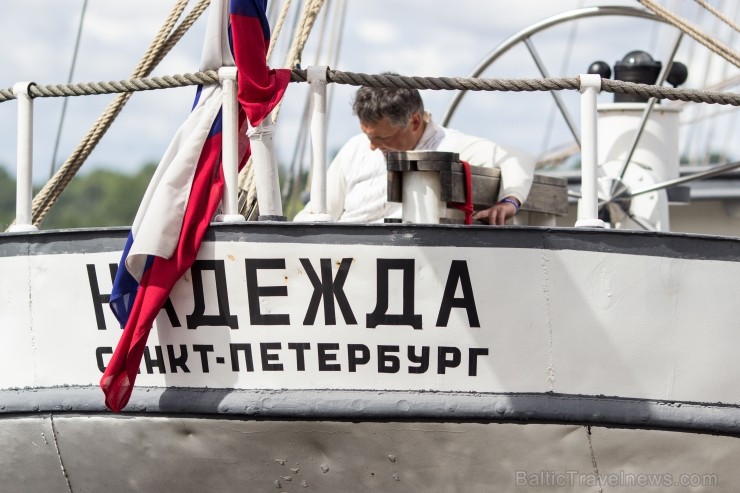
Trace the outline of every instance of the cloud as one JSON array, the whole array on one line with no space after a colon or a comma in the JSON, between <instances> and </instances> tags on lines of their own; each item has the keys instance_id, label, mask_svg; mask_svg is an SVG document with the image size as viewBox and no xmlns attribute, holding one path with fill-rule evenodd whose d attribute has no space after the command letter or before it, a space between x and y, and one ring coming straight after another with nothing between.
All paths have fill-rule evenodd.
<instances>
[{"instance_id":1,"label":"cloud","mask_svg":"<svg viewBox=\"0 0 740 493\"><path fill-rule=\"evenodd\" d=\"M360 22L357 30L359 39L363 42L369 45L387 45L399 42L399 32L398 28L389 22L384 20L370 20Z\"/></svg>"},{"instance_id":2,"label":"cloud","mask_svg":"<svg viewBox=\"0 0 740 493\"><path fill-rule=\"evenodd\" d=\"M595 1L571 0L518 0L514 2L463 0L452 2L430 2L426 0L348 0L342 47L335 69L371 73L393 70L405 75L430 76L466 76L502 42L545 18ZM83 0L6 0L0 38L9 49L0 51L0 87L6 88L23 79L44 84L66 82ZM128 77L167 16L174 3L145 0L109 0L89 3L74 81L116 80ZM533 35L532 40L552 76L573 75L584 71L592 61L601 59L611 64L633 49L648 49L658 59L665 57L675 36L675 29L646 21L611 17L562 24ZM193 88L136 95L84 167L109 166L129 172L160 156L191 105ZM537 150L543 141L553 102L548 94L526 95L482 93L466 96L453 122L464 131L492 136L508 145ZM688 87L702 87L740 73L699 44L686 37L676 58L690 65ZM34 153L38 169L36 181L46 179L61 110L60 100L36 100ZM61 157L68 155L111 97L71 98L59 150ZM295 84L290 87L278 121L278 158L283 162L291 160L305 102L305 91ZM192 72L198 68L205 21L205 15L154 72L159 75ZM335 86L329 129L329 150L337 148L358 129L349 104L354 87ZM525 47L520 43L495 62L483 75L489 77L539 77L539 73ZM12 168L15 158L15 102L0 103L0 163ZM424 91L425 103L440 118L454 96L450 91ZM706 13L698 21L702 28L732 45L732 30ZM661 2L687 19L696 19L697 3L666 0ZM318 21L304 53L304 65L315 62L320 33ZM729 148L740 157L740 143L726 137L726 132L716 130L714 146ZM291 28L289 20L273 60L284 60ZM553 145L570 137L559 117L555 119ZM739 22L738 2L713 2ZM578 114L577 94L563 94L572 113ZM737 120L737 110L722 118L725 128L731 128ZM618 0L609 3L638 8L636 0ZM609 101L611 96L601 95L600 100Z\"/></svg>"}]
</instances>

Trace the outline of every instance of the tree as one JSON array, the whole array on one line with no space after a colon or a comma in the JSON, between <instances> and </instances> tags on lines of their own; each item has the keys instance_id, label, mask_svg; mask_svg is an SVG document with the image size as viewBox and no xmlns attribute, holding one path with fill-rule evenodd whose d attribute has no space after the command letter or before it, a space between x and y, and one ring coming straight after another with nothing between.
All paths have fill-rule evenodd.
<instances>
[{"instance_id":1,"label":"tree","mask_svg":"<svg viewBox=\"0 0 740 493\"><path fill-rule=\"evenodd\" d=\"M10 175L6 169L0 166L0 227L0 231L5 231L14 219L15 215L16 182Z\"/></svg>"},{"instance_id":2,"label":"tree","mask_svg":"<svg viewBox=\"0 0 740 493\"><path fill-rule=\"evenodd\" d=\"M126 175L115 171L99 169L82 176L78 176L72 181L44 220L43 229L113 226L130 226L134 218L147 186L156 167L155 163L143 167L136 175Z\"/></svg>"}]
</instances>

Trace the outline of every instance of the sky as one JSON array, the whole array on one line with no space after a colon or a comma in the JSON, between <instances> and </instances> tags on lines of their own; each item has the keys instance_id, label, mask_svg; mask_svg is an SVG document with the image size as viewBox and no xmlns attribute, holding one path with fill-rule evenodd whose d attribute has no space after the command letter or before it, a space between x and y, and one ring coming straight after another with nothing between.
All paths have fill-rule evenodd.
<instances>
[{"instance_id":1,"label":"sky","mask_svg":"<svg viewBox=\"0 0 740 493\"><path fill-rule=\"evenodd\" d=\"M322 39L322 27L338 26L336 13L344 0L327 0L327 17L318 20L304 52L301 66L330 64L333 69L374 74L389 71L411 76L467 76L502 43L540 21L571 10L596 5L619 5L640 8L638 1L520 0L513 2L474 0L347 0L340 44L328 28ZM9 88L21 80L43 84L67 83L84 0L4 0L0 26L0 88ZM88 0L72 82L91 82L127 79L175 4L175 0ZM612 65L628 52L641 48L659 60L667 58L678 31L658 23L622 17L600 17L559 24L531 35L531 39L551 76L572 76L585 72L592 61L603 60ZM448 126L537 154L574 144L563 118L554 109L552 97L546 93L467 93ZM195 87L135 93L81 171L103 168L134 173L144 164L158 161L191 108ZM708 148L740 159L740 139L732 138L740 129L738 110L686 104L683 114L681 153L704 157ZM34 183L41 184L49 178L63 107L62 98L42 98L34 102ZM56 152L56 168L63 162L114 96L69 97ZM676 59L689 65L689 79L683 87L703 88L739 74L739 70L687 37L681 43ZM280 111L275 139L278 161L287 165L293 161L307 95L306 84L290 84ZM160 65L152 75L172 75L198 71L207 11ZM360 129L350 109L354 87L332 85L328 141L330 155ZM740 35L689 0L661 0L662 4L738 50ZM516 43L481 75L488 77L537 77L541 76L523 43ZM0 164L14 175L16 146L16 101L0 102ZM271 66L283 66L299 0L294 0L285 29L279 34ZM438 121L445 113L455 93L448 91L423 91L426 107ZM714 0L709 2L740 24L740 1ZM560 92L577 124L579 112L577 92ZM601 94L598 101L608 103L613 95ZM275 0L273 8L280 9L284 0ZM307 158L296 161L306 167ZM740 92L737 85L726 90Z\"/></svg>"}]
</instances>

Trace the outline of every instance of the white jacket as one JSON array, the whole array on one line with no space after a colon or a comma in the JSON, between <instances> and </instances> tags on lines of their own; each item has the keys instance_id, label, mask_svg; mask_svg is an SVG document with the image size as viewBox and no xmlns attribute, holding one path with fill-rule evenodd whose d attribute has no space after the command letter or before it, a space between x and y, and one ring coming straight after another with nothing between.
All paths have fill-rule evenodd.
<instances>
[{"instance_id":1,"label":"white jacket","mask_svg":"<svg viewBox=\"0 0 740 493\"><path fill-rule=\"evenodd\" d=\"M387 174L386 161L382 150L370 150L370 141L364 133L350 139L341 149L332 162L327 172L327 211L336 221L361 223L382 222L385 217L401 217L401 203L387 202ZM532 182L535 162L532 157L524 153L505 148L485 139L466 135L458 131L445 128L430 121L414 150L432 150L458 153L461 159L472 165L501 168L502 184L498 199L510 196L516 197L522 204L526 199ZM296 216L296 220L310 220L307 214L311 207L310 203Z\"/></svg>"}]
</instances>

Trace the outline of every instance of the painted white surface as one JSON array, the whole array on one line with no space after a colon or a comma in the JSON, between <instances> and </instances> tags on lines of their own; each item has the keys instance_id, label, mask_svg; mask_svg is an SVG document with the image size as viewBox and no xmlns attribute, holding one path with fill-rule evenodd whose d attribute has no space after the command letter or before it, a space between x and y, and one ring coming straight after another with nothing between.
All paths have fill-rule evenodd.
<instances>
[{"instance_id":1,"label":"painted white surface","mask_svg":"<svg viewBox=\"0 0 740 493\"><path fill-rule=\"evenodd\" d=\"M679 149L678 144L680 107L668 107L655 104L646 123L629 164L623 174L623 182L631 191L679 177ZM625 163L639 128L646 103L612 103L599 105L598 131L599 135L598 161L603 176L610 178L618 178L622 175ZM646 220L660 231L671 231L668 200L665 190L632 197L630 212L635 215ZM631 228L635 227L628 218L614 218L617 228Z\"/></svg>"},{"instance_id":2,"label":"painted white surface","mask_svg":"<svg viewBox=\"0 0 740 493\"><path fill-rule=\"evenodd\" d=\"M0 370L2 382L2 388L13 387L34 386L35 364L36 357L34 353L35 344L32 319L30 288L30 266L28 257L16 257L14 258L0 258L0 332L3 342L0 346Z\"/></svg>"},{"instance_id":3,"label":"painted white surface","mask_svg":"<svg viewBox=\"0 0 740 493\"><path fill-rule=\"evenodd\" d=\"M678 144L680 107L655 104L651 112L632 158L632 166L641 166L651 171L657 181L664 181L679 177L679 153ZM646 103L612 103L598 105L599 145L598 161L603 164L612 161L618 161L623 165L636 135Z\"/></svg>"},{"instance_id":4,"label":"painted white surface","mask_svg":"<svg viewBox=\"0 0 740 493\"><path fill-rule=\"evenodd\" d=\"M383 389L500 392L549 392L740 404L736 383L740 378L740 364L735 348L740 308L735 280L740 278L740 263L559 250L287 244L205 242L199 258L216 258L224 261L229 308L238 320L239 328L201 326L191 331L185 327L186 317L194 312L192 276L189 271L177 285L171 298L182 327L172 327L162 311L147 346L186 345L189 373L171 373L168 360L165 374L148 374L144 364L136 385L255 388ZM115 347L121 330L105 306L106 331L97 329L86 264L95 265L101 293L110 293L109 263L118 263L118 252L107 253L0 258L0 267L13 281L0 283L0 326L7 338L0 350L0 388L97 384L100 376L95 357L97 347ZM404 324L365 328L366 316L377 307L377 259L415 259L414 313L422 316L421 331ZM337 325L325 325L323 300L313 325L302 325L314 289L299 259L306 258L320 276L320 258L331 258L334 277L342 258L353 258L343 289L358 324L347 324L335 302ZM288 314L291 325L250 325L245 258L285 259L285 268L259 270L259 286L286 286L287 296L262 296L259 301L262 314ZM452 308L448 326L435 327L452 260L466 261L481 327L470 327L465 308ZM431 347L430 369L424 373L411 375L405 347ZM239 354L241 371L232 371L229 347L233 343L252 343L255 371L245 372L243 355ZM441 374L436 369L436 351L441 345L462 350L462 364ZM378 372L378 345L400 346L398 373ZM335 357L341 371L318 371L317 344L339 343ZM388 314L402 314L402 272L391 270ZM371 350L370 362L348 372L346 344L364 344ZM280 342L283 349L271 351L283 371L263 371L258 344ZM214 276L207 270L202 277L207 290L205 314L217 314ZM291 343L309 342L312 348L305 353L305 371L298 371L295 352L286 348ZM468 375L468 348L488 348L489 354L478 358L477 376ZM210 372L202 372L201 354L192 349L197 344L214 346L208 358ZM455 297L464 297L459 285Z\"/></svg>"}]
</instances>

